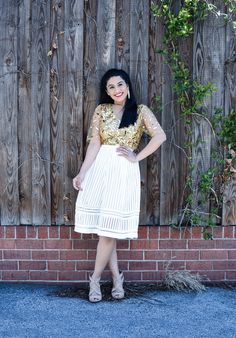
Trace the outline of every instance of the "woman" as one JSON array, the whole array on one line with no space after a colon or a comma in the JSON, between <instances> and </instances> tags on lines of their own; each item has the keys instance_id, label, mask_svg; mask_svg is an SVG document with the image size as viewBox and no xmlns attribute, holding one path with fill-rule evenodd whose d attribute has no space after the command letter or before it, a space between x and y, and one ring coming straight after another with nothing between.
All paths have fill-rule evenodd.
<instances>
[{"instance_id":1,"label":"woman","mask_svg":"<svg viewBox=\"0 0 236 338\"><path fill-rule=\"evenodd\" d=\"M89 301L94 302L101 301L102 297L99 282L103 271L108 263L112 273L113 280L112 297L119 300L124 297L123 283L124 279L123 273L119 271L117 259L116 239L132 239L137 238L140 206L140 175L138 162L150 155L166 140L165 134L151 111L144 105L137 106L129 76L124 70L110 69L103 76L100 87L100 104L95 110L88 135L89 143L84 161L79 173L73 180L73 187L80 191L76 202L75 231L82 233L96 233L99 237L94 271L90 278L90 284ZM139 153L135 153L144 130L151 136L149 143Z\"/></svg>"}]
</instances>

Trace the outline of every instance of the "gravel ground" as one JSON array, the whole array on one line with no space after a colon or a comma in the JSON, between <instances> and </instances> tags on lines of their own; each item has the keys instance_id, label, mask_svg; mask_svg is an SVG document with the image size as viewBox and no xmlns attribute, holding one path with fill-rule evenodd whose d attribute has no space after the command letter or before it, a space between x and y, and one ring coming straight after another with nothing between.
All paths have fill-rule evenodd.
<instances>
[{"instance_id":1,"label":"gravel ground","mask_svg":"<svg viewBox=\"0 0 236 338\"><path fill-rule=\"evenodd\" d=\"M121 301L112 301L109 295L110 285L103 285L104 301L93 305L87 301L87 289L80 287L16 284L0 284L0 337L24 338L28 337L47 338L75 337L82 338L104 337L115 338L140 338L160 337L177 338L216 338L220 337L227 338L236 338L236 288L207 287L206 291L198 293L193 292L189 293L183 292L160 290L155 289L151 286L146 288L133 285L126 286L128 297Z\"/></svg>"}]
</instances>

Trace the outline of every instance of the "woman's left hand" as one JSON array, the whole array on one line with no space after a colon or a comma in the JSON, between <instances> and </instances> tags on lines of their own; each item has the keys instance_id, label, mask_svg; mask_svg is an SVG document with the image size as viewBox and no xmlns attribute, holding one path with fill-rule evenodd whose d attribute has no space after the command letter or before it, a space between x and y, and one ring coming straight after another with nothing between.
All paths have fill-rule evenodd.
<instances>
[{"instance_id":1,"label":"woman's left hand","mask_svg":"<svg viewBox=\"0 0 236 338\"><path fill-rule=\"evenodd\" d=\"M120 156L124 157L131 162L136 162L138 161L136 157L136 155L130 148L123 146L119 146L116 151L118 152L118 156Z\"/></svg>"}]
</instances>

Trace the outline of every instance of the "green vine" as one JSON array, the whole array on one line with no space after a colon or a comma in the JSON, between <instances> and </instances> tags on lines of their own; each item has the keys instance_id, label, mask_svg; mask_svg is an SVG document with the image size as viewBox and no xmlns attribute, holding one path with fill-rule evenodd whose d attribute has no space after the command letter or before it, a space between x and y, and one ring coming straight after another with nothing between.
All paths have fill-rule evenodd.
<instances>
[{"instance_id":1,"label":"green vine","mask_svg":"<svg viewBox=\"0 0 236 338\"><path fill-rule=\"evenodd\" d=\"M224 16L225 20L232 22L233 25L236 29L236 24L233 20L236 9L235 0L226 0L225 3L228 7L228 15L217 10L216 6L205 1L193 0L184 0L176 12L174 9L172 0L160 0L158 4L152 4L152 12L155 17L160 17L163 19L165 30L163 41L163 48L157 51L164 56L165 63L170 67L174 84L173 89L181 111L181 115L185 122L187 139L183 150L187 157L189 164L189 172L184 190L186 195L184 208L180 212L178 226L187 225L195 226L202 225L204 238L209 239L213 238L209 230L219 222L218 210L222 201L219 196L215 188L216 183L219 182L219 176L223 182L233 171L235 159L236 139L236 111L232 111L227 117L222 116L222 110L218 109L212 121L203 111L204 99L215 91L214 84L210 83L202 84L197 81L193 81L188 67L183 60L179 51L179 44L181 39L185 39L193 34L194 24L196 21L205 19L209 13L213 13L219 16ZM213 158L216 165L201 173L198 182L194 182L193 175L195 167L192 161L192 149L198 145L192 141L192 118L200 118L205 120L209 124L217 142L227 150L227 155L225 161L223 155L218 152L213 152ZM211 209L210 213L203 212L202 209L207 200L211 205ZM161 105L159 96L156 100L159 106ZM204 139L197 142L205 143ZM197 191L197 207L196 204L196 189Z\"/></svg>"}]
</instances>

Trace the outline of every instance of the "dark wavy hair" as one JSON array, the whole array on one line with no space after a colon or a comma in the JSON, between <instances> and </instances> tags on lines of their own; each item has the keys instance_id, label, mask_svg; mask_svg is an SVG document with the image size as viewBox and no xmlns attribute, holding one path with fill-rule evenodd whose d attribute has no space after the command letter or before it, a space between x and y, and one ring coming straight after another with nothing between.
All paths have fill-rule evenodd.
<instances>
[{"instance_id":1,"label":"dark wavy hair","mask_svg":"<svg viewBox=\"0 0 236 338\"><path fill-rule=\"evenodd\" d=\"M100 99L99 103L101 104L110 103L114 103L113 99L107 94L107 83L110 78L114 76L119 76L125 81L129 88L130 96L130 98L127 97L126 103L125 103L123 115L119 127L120 128L128 127L130 125L134 125L134 124L137 120L137 105L135 97L133 91L129 75L123 70L119 69L112 68L107 71L103 76L100 83Z\"/></svg>"}]
</instances>

